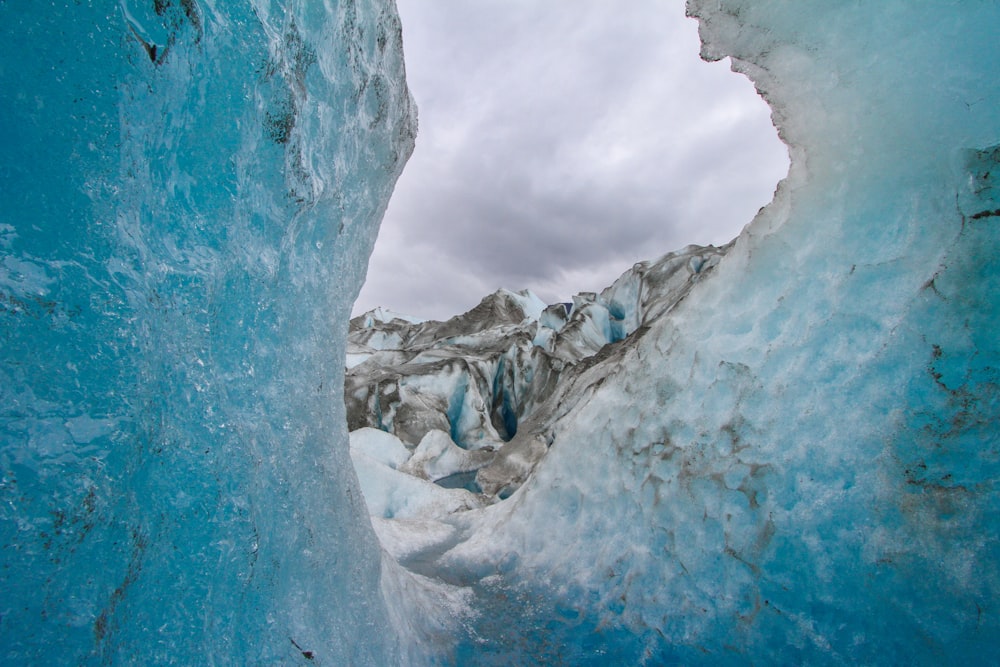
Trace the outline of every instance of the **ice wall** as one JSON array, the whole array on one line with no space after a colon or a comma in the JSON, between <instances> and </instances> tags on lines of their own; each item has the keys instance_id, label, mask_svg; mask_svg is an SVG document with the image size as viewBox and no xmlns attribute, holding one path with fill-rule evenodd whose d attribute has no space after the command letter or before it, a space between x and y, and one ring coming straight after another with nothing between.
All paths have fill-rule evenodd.
<instances>
[{"instance_id":1,"label":"ice wall","mask_svg":"<svg viewBox=\"0 0 1000 667\"><path fill-rule=\"evenodd\" d=\"M1000 62L996 45L1000 6L991 2L958 3L689 0L688 11L699 19L706 58L734 57L734 67L752 78L768 102L792 156L791 171L769 206L747 228L710 278L696 284L682 303L580 378L572 409L552 425L553 444L531 480L506 502L484 511L469 539L447 555L450 568L477 583L483 615L456 652L486 664L563 659L576 664L972 664L992 660L1000 635L1000 323L1000 189Z\"/></svg>"},{"instance_id":2,"label":"ice wall","mask_svg":"<svg viewBox=\"0 0 1000 667\"><path fill-rule=\"evenodd\" d=\"M396 649L379 589L379 554L349 460L342 401L344 336L380 218L398 174L411 149L416 122L404 81L399 24L391 1L295 1L122 0L117 2L0 3L0 147L0 662L11 664L177 663L182 664L394 664Z\"/></svg>"}]
</instances>

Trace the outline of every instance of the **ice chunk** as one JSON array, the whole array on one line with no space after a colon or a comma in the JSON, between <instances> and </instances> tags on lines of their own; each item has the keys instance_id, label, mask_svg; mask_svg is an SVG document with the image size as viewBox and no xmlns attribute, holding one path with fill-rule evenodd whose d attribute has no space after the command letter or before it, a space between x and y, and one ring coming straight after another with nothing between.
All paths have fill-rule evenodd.
<instances>
[{"instance_id":1,"label":"ice chunk","mask_svg":"<svg viewBox=\"0 0 1000 667\"><path fill-rule=\"evenodd\" d=\"M356 451L376 461L396 470L410 459L412 453L398 438L391 434L377 429L369 428L362 428L350 433L350 445L352 452Z\"/></svg>"},{"instance_id":2,"label":"ice chunk","mask_svg":"<svg viewBox=\"0 0 1000 667\"><path fill-rule=\"evenodd\" d=\"M455 512L481 507L484 503L473 494L463 489L447 489L433 483L393 469L353 449L352 458L370 515L390 519L430 519L439 518Z\"/></svg>"}]
</instances>

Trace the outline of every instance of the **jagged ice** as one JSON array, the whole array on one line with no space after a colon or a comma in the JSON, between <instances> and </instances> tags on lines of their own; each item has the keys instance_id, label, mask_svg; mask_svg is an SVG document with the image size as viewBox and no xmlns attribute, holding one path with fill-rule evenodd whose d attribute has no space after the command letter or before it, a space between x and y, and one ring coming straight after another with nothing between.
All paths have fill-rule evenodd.
<instances>
[{"instance_id":1,"label":"jagged ice","mask_svg":"<svg viewBox=\"0 0 1000 667\"><path fill-rule=\"evenodd\" d=\"M351 464L344 401L369 399L343 390L349 315L391 187L413 145L414 109L406 92L398 21L391 2L121 2L32 8L1 2L0 254L0 639L5 663L147 663L512 664L563 660L577 664L876 663L988 663L1000 638L1000 497L1000 345L998 341L1000 104L997 3L688 1L709 60L729 56L768 102L792 163L772 202L709 267L668 307L642 311L640 288L621 283L621 300L594 300L577 333L558 338L573 312L537 311L540 326L516 348L529 357L537 347L564 364L552 391L521 402L532 383L513 353L494 389L421 413L381 412L382 424L399 442L376 448L357 435ZM487 503L467 489L443 489L432 481L479 450L499 460L519 439L534 461L501 469ZM357 479L377 481L404 474L416 489L369 514ZM349 359L353 372L392 347L386 339ZM470 366L448 358L447 378L457 387ZM457 342L482 351L483 330Z\"/></svg>"}]
</instances>

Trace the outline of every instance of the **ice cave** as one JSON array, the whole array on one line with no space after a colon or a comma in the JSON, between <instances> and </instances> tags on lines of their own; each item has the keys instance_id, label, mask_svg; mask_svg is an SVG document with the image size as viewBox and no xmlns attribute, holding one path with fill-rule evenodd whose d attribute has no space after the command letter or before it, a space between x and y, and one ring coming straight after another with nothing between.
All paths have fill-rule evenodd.
<instances>
[{"instance_id":1,"label":"ice cave","mask_svg":"<svg viewBox=\"0 0 1000 667\"><path fill-rule=\"evenodd\" d=\"M80 0L39 8L0 2L0 320L0 659L4 664L433 665L997 664L1000 639L1000 188L1000 5L994 2L687 0L687 13L698 20L704 59L730 58L769 104L792 163L772 202L726 247L657 248L607 289L557 305L503 289L453 321L426 324L377 312L349 321L382 215L415 139L417 113L406 86L400 25L392 0L117 0Z\"/></svg>"}]
</instances>

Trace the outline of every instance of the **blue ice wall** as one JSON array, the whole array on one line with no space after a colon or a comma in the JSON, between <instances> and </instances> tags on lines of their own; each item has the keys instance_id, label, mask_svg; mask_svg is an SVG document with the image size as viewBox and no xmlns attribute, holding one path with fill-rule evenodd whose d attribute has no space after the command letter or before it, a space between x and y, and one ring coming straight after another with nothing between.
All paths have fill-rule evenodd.
<instances>
[{"instance_id":1,"label":"blue ice wall","mask_svg":"<svg viewBox=\"0 0 1000 667\"><path fill-rule=\"evenodd\" d=\"M0 662L7 664L97 663L288 664L322 658L330 664L393 664L395 648L378 587L378 554L347 454L341 393L346 325L385 204L411 147L416 124L404 80L399 25L392 2L230 1L168 0L83 1L40 5L0 3L0 542Z\"/></svg>"},{"instance_id":2,"label":"blue ice wall","mask_svg":"<svg viewBox=\"0 0 1000 667\"><path fill-rule=\"evenodd\" d=\"M687 9L699 19L705 57L733 56L735 68L751 77L769 104L792 158L789 176L709 277L695 285L674 311L581 376L575 405L567 395L564 415L551 425L552 447L527 484L479 525L477 535L451 553L449 563L492 587L483 598L498 607L459 645L461 655L490 654L483 664L568 660L577 664L674 664L997 664L1000 639L1000 372L1000 49L1000 3L985 2L689 0Z\"/></svg>"}]
</instances>

